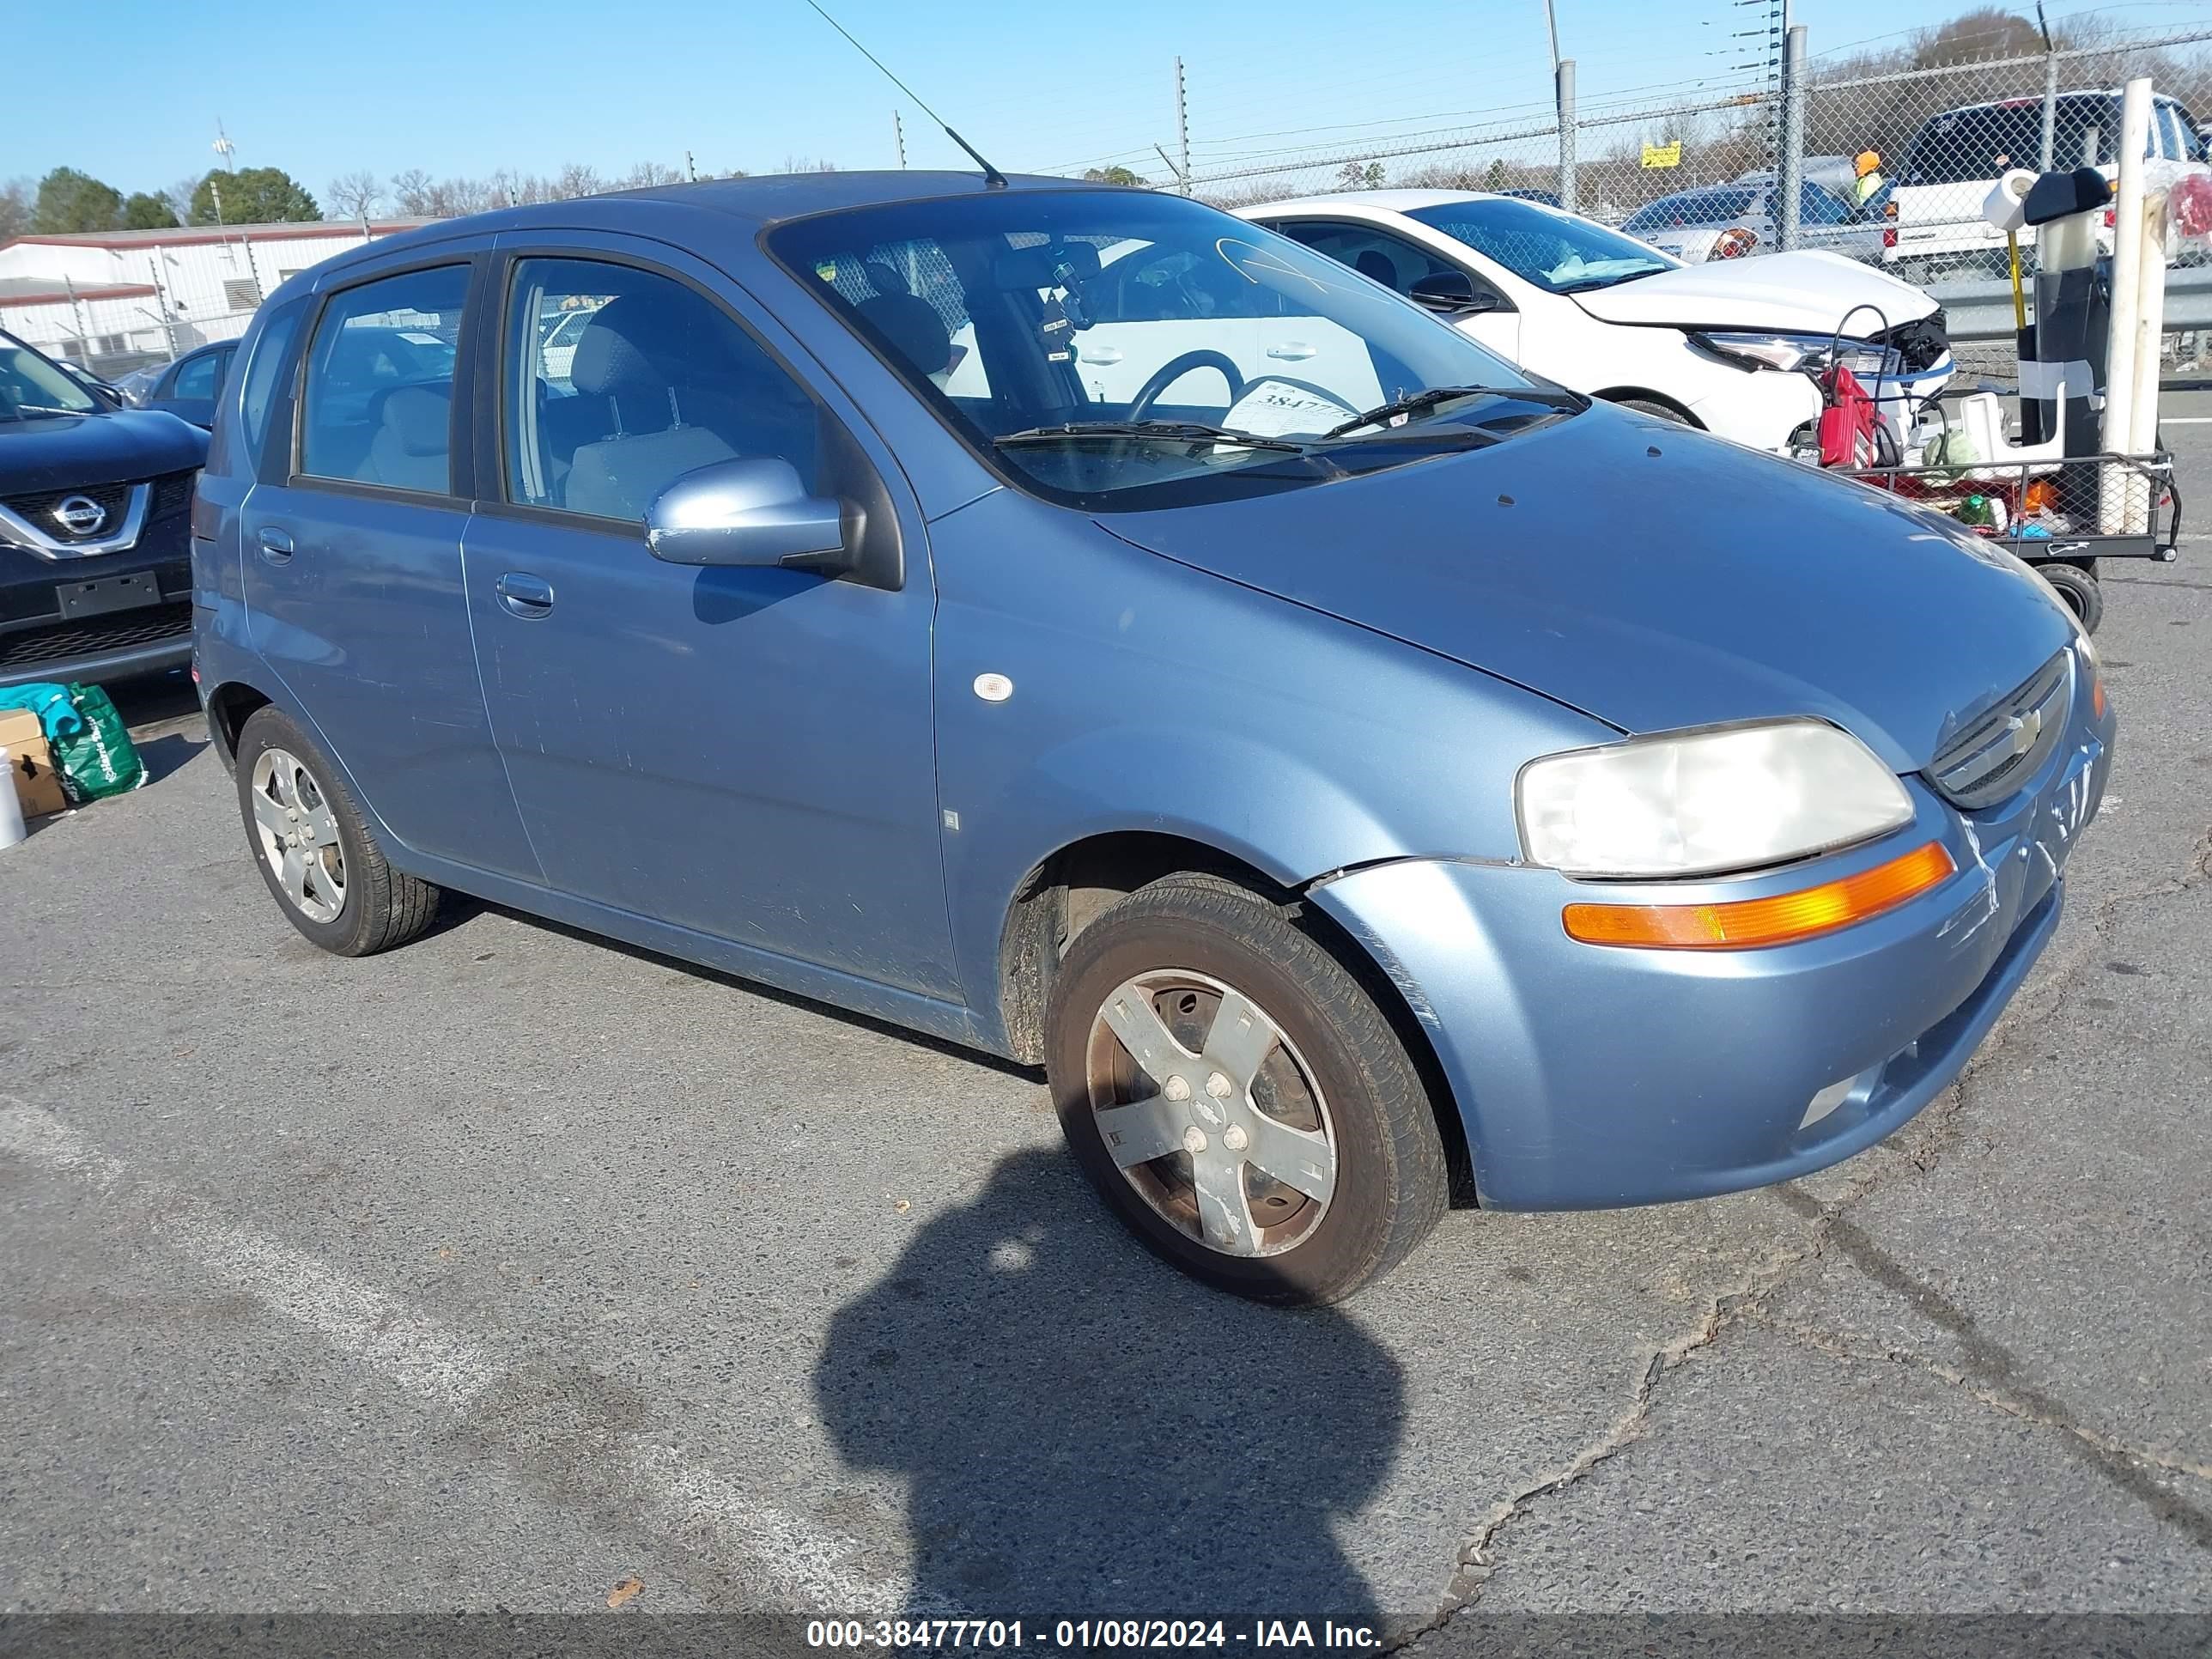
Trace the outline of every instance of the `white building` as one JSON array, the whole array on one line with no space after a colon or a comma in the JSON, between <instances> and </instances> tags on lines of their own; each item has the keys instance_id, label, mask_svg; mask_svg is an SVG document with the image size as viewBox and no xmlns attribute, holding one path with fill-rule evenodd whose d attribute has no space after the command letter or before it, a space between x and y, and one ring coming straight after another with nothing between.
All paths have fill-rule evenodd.
<instances>
[{"instance_id":1,"label":"white building","mask_svg":"<svg viewBox=\"0 0 2212 1659\"><path fill-rule=\"evenodd\" d=\"M260 301L294 273L364 242L428 222L404 218L369 222L323 222L24 236L0 245L0 329L54 355L66 356L108 374L173 356L199 343L241 335Z\"/></svg>"}]
</instances>

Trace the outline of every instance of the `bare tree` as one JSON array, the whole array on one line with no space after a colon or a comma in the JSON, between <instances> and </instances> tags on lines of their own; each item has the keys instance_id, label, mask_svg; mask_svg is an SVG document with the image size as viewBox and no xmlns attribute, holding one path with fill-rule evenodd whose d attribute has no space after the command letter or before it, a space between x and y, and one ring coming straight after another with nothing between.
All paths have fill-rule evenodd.
<instances>
[{"instance_id":1,"label":"bare tree","mask_svg":"<svg viewBox=\"0 0 2212 1659\"><path fill-rule=\"evenodd\" d=\"M357 170L332 179L325 194L334 217L367 221L380 208L385 194L378 176L366 170Z\"/></svg>"},{"instance_id":2,"label":"bare tree","mask_svg":"<svg viewBox=\"0 0 2212 1659\"><path fill-rule=\"evenodd\" d=\"M175 181L160 192L180 224L189 223L192 200L202 181L203 175L194 175Z\"/></svg>"},{"instance_id":3,"label":"bare tree","mask_svg":"<svg viewBox=\"0 0 2212 1659\"><path fill-rule=\"evenodd\" d=\"M454 177L441 180L428 186L425 196L428 204L425 210L434 216L450 217L482 211L492 204L492 188L486 180L465 177Z\"/></svg>"},{"instance_id":4,"label":"bare tree","mask_svg":"<svg viewBox=\"0 0 2212 1659\"><path fill-rule=\"evenodd\" d=\"M684 182L684 173L678 168L648 161L638 163L618 182L617 188L637 189L654 187Z\"/></svg>"},{"instance_id":5,"label":"bare tree","mask_svg":"<svg viewBox=\"0 0 2212 1659\"><path fill-rule=\"evenodd\" d=\"M555 199L569 199L601 193L606 187L594 169L588 166L572 162L563 166L553 186Z\"/></svg>"},{"instance_id":6,"label":"bare tree","mask_svg":"<svg viewBox=\"0 0 2212 1659\"><path fill-rule=\"evenodd\" d=\"M419 167L392 174L389 182L389 192L399 212L404 215L417 216L428 214L432 181L428 174Z\"/></svg>"},{"instance_id":7,"label":"bare tree","mask_svg":"<svg viewBox=\"0 0 2212 1659\"><path fill-rule=\"evenodd\" d=\"M30 228L34 194L32 181L26 177L0 183L0 243L24 234Z\"/></svg>"}]
</instances>

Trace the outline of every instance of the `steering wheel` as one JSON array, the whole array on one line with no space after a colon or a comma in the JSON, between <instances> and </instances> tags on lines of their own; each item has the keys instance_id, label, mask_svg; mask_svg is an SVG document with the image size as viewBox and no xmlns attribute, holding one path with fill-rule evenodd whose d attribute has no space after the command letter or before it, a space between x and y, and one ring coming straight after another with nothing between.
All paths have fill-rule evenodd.
<instances>
[{"instance_id":1,"label":"steering wheel","mask_svg":"<svg viewBox=\"0 0 2212 1659\"><path fill-rule=\"evenodd\" d=\"M1244 391L1245 382L1233 360L1218 350L1201 349L1185 352L1165 363L1145 382L1130 405L1127 418L1133 421L1145 418L1162 394L1181 377L1198 368L1212 368L1224 376L1229 386L1229 406L1233 407Z\"/></svg>"}]
</instances>

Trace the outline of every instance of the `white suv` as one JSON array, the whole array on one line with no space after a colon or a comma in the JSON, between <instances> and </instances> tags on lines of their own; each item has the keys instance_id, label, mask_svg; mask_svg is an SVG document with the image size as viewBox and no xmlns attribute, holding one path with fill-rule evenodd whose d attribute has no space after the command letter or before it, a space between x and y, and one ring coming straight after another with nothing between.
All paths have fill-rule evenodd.
<instances>
[{"instance_id":1,"label":"white suv","mask_svg":"<svg viewBox=\"0 0 2212 1659\"><path fill-rule=\"evenodd\" d=\"M1956 108L1930 118L1915 136L1890 194L1882 258L1887 269L1916 285L1951 276L1999 274L2007 260L2003 235L1982 218L1982 205L2001 174L2014 167L2037 168L2041 154L2042 99L2033 95ZM2052 165L2060 171L2094 166L2109 179L2114 174L2122 94L2116 90L2064 92L2056 102ZM2178 161L2204 159L2205 142L2189 112L2173 97L2156 97L2149 156Z\"/></svg>"}]
</instances>

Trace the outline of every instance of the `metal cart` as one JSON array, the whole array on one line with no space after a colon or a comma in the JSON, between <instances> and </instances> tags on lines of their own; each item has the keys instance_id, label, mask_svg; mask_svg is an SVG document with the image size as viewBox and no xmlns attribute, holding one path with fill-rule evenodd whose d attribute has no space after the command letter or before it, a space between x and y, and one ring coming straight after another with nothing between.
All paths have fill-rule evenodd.
<instances>
[{"instance_id":1,"label":"metal cart","mask_svg":"<svg viewBox=\"0 0 2212 1659\"><path fill-rule=\"evenodd\" d=\"M2096 570L2100 558L2138 558L2171 563L2176 557L2183 506L2170 452L2148 455L2099 454L2042 461L1827 469L1833 473L1896 495L1974 531L2035 567L2074 610L2085 629L2094 632L2103 611Z\"/></svg>"}]
</instances>

